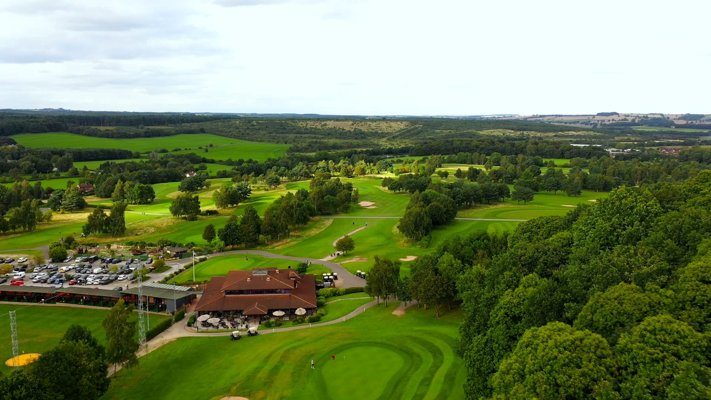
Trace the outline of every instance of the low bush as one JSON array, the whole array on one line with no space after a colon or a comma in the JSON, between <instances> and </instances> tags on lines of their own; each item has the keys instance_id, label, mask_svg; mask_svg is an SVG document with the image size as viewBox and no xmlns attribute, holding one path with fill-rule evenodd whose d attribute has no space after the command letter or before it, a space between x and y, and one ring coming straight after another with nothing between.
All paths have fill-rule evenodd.
<instances>
[{"instance_id":1,"label":"low bush","mask_svg":"<svg viewBox=\"0 0 711 400\"><path fill-rule=\"evenodd\" d=\"M194 326L195 323L197 318L196 314L192 314L189 318L187 324L187 326L191 327Z\"/></svg>"},{"instance_id":2,"label":"low bush","mask_svg":"<svg viewBox=\"0 0 711 400\"><path fill-rule=\"evenodd\" d=\"M150 340L167 329L172 325L173 321L172 319L167 319L157 324L157 325L146 332L146 340Z\"/></svg>"},{"instance_id":3,"label":"low bush","mask_svg":"<svg viewBox=\"0 0 711 400\"><path fill-rule=\"evenodd\" d=\"M174 314L173 321L174 323L180 321L185 317L185 314L186 312L184 308L179 310Z\"/></svg>"}]
</instances>

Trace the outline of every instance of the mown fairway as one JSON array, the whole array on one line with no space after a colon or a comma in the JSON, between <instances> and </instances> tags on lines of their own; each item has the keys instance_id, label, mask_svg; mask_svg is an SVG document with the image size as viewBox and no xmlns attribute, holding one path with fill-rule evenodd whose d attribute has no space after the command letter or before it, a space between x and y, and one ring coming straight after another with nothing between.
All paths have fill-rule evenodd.
<instances>
[{"instance_id":1,"label":"mown fairway","mask_svg":"<svg viewBox=\"0 0 711 400\"><path fill-rule=\"evenodd\" d=\"M463 399L464 367L456 352L460 315L452 314L436 319L428 312L411 308L404 317L391 315L394 305L372 309L350 321L330 326L245 338L234 343L226 337L212 338L184 338L164 346L140 360L136 368L120 371L113 381L105 399L217 399L228 394L247 397L252 400L273 399L393 399L413 398L434 399ZM316 369L310 369L310 359L315 360Z\"/></svg>"},{"instance_id":2,"label":"mown fairway","mask_svg":"<svg viewBox=\"0 0 711 400\"><path fill-rule=\"evenodd\" d=\"M549 193L536 193L533 200L525 204L509 199L502 203L490 206L480 207L460 211L457 217L481 218L526 219L530 219L543 216L560 215L564 215L578 204L591 203L597 200L608 196L608 192L601 192L583 191L581 196L568 196L561 192L555 194Z\"/></svg>"},{"instance_id":3,"label":"mown fairway","mask_svg":"<svg viewBox=\"0 0 711 400\"><path fill-rule=\"evenodd\" d=\"M4 325L0 332L0 371L7 373L12 369L3 364L12 354L8 311L16 310L17 325L20 351L26 353L37 352L42 353L57 345L68 327L73 324L82 325L90 329L92 333L102 344L105 340L105 333L101 324L109 309L95 309L72 307L63 307L47 305L25 304L14 304L0 303L0 325ZM151 327L168 317L161 315L149 314Z\"/></svg>"},{"instance_id":4,"label":"mown fairway","mask_svg":"<svg viewBox=\"0 0 711 400\"><path fill-rule=\"evenodd\" d=\"M126 139L104 138L86 136L69 133L39 133L37 134L22 134L11 136L21 145L32 148L95 148L124 149L141 153L146 153L154 151L165 150L179 154L194 153L204 157L219 160L234 159L247 159L262 160L284 156L289 145L246 141L209 134L183 134L171 136L159 137ZM203 150L207 147L208 151Z\"/></svg>"}]
</instances>

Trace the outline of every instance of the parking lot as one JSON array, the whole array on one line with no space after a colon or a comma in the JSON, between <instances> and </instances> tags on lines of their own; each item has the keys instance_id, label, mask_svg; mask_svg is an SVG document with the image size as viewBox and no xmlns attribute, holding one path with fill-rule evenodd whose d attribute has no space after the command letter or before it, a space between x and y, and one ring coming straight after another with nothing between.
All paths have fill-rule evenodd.
<instances>
[{"instance_id":1,"label":"parking lot","mask_svg":"<svg viewBox=\"0 0 711 400\"><path fill-rule=\"evenodd\" d=\"M14 270L4 276L0 276L0 284L44 286L52 286L56 287L80 285L92 285L104 288L126 288L135 277L137 271L146 268L150 270L153 260L149 257L145 262L132 258L124 259L93 256L80 256L75 259L70 257L60 263L53 263L36 266L32 272L28 272L27 259L23 257L17 259L9 258L0 258L0 264L11 264Z\"/></svg>"}]
</instances>

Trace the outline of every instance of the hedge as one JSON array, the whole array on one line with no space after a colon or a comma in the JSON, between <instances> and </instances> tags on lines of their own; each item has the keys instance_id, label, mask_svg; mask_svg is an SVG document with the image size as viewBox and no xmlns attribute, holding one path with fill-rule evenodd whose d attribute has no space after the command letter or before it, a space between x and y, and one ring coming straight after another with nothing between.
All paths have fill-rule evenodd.
<instances>
[{"instance_id":1,"label":"hedge","mask_svg":"<svg viewBox=\"0 0 711 400\"><path fill-rule=\"evenodd\" d=\"M176 312L173 318L173 323L178 322L182 320L185 316L186 311L185 311L184 307Z\"/></svg>"},{"instance_id":2,"label":"hedge","mask_svg":"<svg viewBox=\"0 0 711 400\"><path fill-rule=\"evenodd\" d=\"M172 325L173 321L172 319L166 319L155 326L146 332L146 341L150 340L167 329Z\"/></svg>"}]
</instances>

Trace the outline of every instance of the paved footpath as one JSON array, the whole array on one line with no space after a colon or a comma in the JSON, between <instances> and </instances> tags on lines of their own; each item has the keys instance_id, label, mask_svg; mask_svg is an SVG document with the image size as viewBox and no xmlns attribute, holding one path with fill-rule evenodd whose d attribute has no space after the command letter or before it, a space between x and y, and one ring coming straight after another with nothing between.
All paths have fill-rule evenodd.
<instances>
[{"instance_id":1,"label":"paved footpath","mask_svg":"<svg viewBox=\"0 0 711 400\"><path fill-rule=\"evenodd\" d=\"M169 328L151 340L142 348L137 352L137 356L141 357L159 348L168 343L184 337L229 337L232 332L211 332L199 333L193 328L186 326L190 315L186 315L184 319L174 324ZM305 329L309 329L332 325L347 321L359 315L368 309L376 305L378 301L374 300L359 307L355 310L344 316L334 320L318 323L306 323L290 327L259 330L259 335L279 333ZM249 337L243 339L249 340Z\"/></svg>"}]
</instances>

